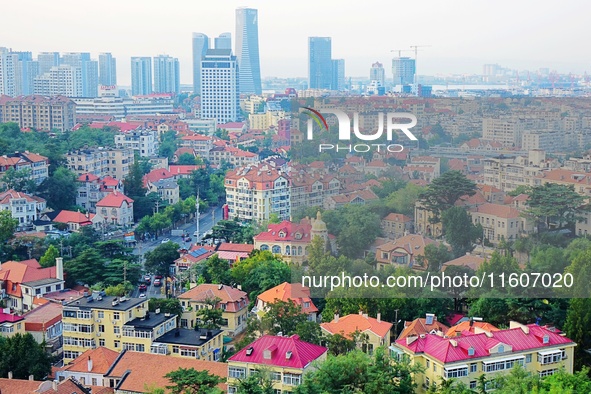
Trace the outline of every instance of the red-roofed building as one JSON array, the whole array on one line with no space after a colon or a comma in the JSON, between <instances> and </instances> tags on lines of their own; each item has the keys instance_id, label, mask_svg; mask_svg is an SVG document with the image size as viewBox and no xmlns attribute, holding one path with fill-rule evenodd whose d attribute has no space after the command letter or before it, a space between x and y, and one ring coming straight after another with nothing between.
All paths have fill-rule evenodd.
<instances>
[{"instance_id":1,"label":"red-roofed building","mask_svg":"<svg viewBox=\"0 0 591 394\"><path fill-rule=\"evenodd\" d=\"M180 139L179 143L181 147L186 147L194 149L198 154L200 156L205 159L209 159L209 153L213 146L213 137L195 133L193 134L188 134L184 136Z\"/></svg>"},{"instance_id":2,"label":"red-roofed building","mask_svg":"<svg viewBox=\"0 0 591 394\"><path fill-rule=\"evenodd\" d=\"M266 335L258 339L228 359L228 393L236 393L236 388L239 379L245 378L252 369L269 369L273 378L273 388L279 392L285 393L293 391L295 387L300 385L305 374L314 368L312 364L316 361L325 361L327 354L327 348L302 341L296 334L290 337Z\"/></svg>"},{"instance_id":3,"label":"red-roofed building","mask_svg":"<svg viewBox=\"0 0 591 394\"><path fill-rule=\"evenodd\" d=\"M412 321L405 321L404 326L402 331L399 335L397 339L403 339L407 337L418 337L423 336L427 334L437 334L442 335L450 328L437 320L437 316L434 314L428 313L425 318L418 318Z\"/></svg>"},{"instance_id":4,"label":"red-roofed building","mask_svg":"<svg viewBox=\"0 0 591 394\"><path fill-rule=\"evenodd\" d=\"M473 319L469 319L455 325L451 327L446 331L444 335L449 338L453 338L461 336L467 333L476 334L480 333L484 331L488 332L492 332L499 331L497 327L488 322L476 321Z\"/></svg>"},{"instance_id":5,"label":"red-roofed building","mask_svg":"<svg viewBox=\"0 0 591 394\"><path fill-rule=\"evenodd\" d=\"M190 328L202 324L196 312L203 308L209 307L207 300L219 299L216 308L222 310L222 323L220 328L225 331L227 335L234 336L242 332L246 328L249 300L246 292L230 286L219 284L201 284L182 294L178 297L183 308L183 312L180 323L181 327Z\"/></svg>"},{"instance_id":6,"label":"red-roofed building","mask_svg":"<svg viewBox=\"0 0 591 394\"><path fill-rule=\"evenodd\" d=\"M97 213L101 215L106 223L121 226L129 226L133 224L133 200L122 193L116 192L110 193L96 204L97 209Z\"/></svg>"},{"instance_id":7,"label":"red-roofed building","mask_svg":"<svg viewBox=\"0 0 591 394\"><path fill-rule=\"evenodd\" d=\"M424 256L425 247L431 244L438 246L439 242L433 240L418 234L410 234L397 239L377 247L376 254L377 268L380 269L388 265L392 265L396 266L401 265L420 270L426 270L428 266L428 262L424 259L422 259L423 266L417 256Z\"/></svg>"},{"instance_id":8,"label":"red-roofed building","mask_svg":"<svg viewBox=\"0 0 591 394\"><path fill-rule=\"evenodd\" d=\"M72 378L76 380L85 386L103 386L103 377L107 374L118 357L120 353L105 347L99 347L86 351L68 364L54 371L54 379L61 381Z\"/></svg>"},{"instance_id":9,"label":"red-roofed building","mask_svg":"<svg viewBox=\"0 0 591 394\"><path fill-rule=\"evenodd\" d=\"M382 219L381 224L383 234L388 238L394 239L399 238L413 232L413 220L405 215L398 213L391 213Z\"/></svg>"},{"instance_id":10,"label":"red-roofed building","mask_svg":"<svg viewBox=\"0 0 591 394\"><path fill-rule=\"evenodd\" d=\"M256 164L259 160L259 155L254 153L230 146L223 146L221 147L213 147L209 153L209 160L212 165L221 165L224 161L234 166L244 166Z\"/></svg>"},{"instance_id":11,"label":"red-roofed building","mask_svg":"<svg viewBox=\"0 0 591 394\"><path fill-rule=\"evenodd\" d=\"M341 317L336 313L334 318L331 322L319 324L324 334L331 335L339 334L352 340L355 334L363 334L367 336L366 340L361 344L361 350L372 355L374 350L381 346L389 346L390 342L390 334L393 324L381 320L381 314L377 313L377 318L372 318L360 311L359 314L352 314Z\"/></svg>"},{"instance_id":12,"label":"red-roofed building","mask_svg":"<svg viewBox=\"0 0 591 394\"><path fill-rule=\"evenodd\" d=\"M41 305L37 306L31 311L23 315L25 322L25 331L31 334L39 344L45 343L47 351L56 356L61 355L62 349L62 319L63 307L61 303L51 302L42 298L36 298L34 302L36 305L38 300L45 300L46 302Z\"/></svg>"},{"instance_id":13,"label":"red-roofed building","mask_svg":"<svg viewBox=\"0 0 591 394\"><path fill-rule=\"evenodd\" d=\"M12 189L0 193L0 210L9 210L13 219L18 220L17 230L27 230L32 228L34 222L38 219L40 215L46 208L46 202L43 198L22 192L18 192Z\"/></svg>"},{"instance_id":14,"label":"red-roofed building","mask_svg":"<svg viewBox=\"0 0 591 394\"><path fill-rule=\"evenodd\" d=\"M522 236L526 236L534 231L534 226L532 221L522 216L518 210L512 206L496 204L486 203L470 209L469 213L474 224L480 224L483 228L485 238L494 244L498 244L503 239L510 242Z\"/></svg>"},{"instance_id":15,"label":"red-roofed building","mask_svg":"<svg viewBox=\"0 0 591 394\"><path fill-rule=\"evenodd\" d=\"M97 230L104 221L101 215L87 212L86 214L76 211L60 210L62 211L49 213L41 217L41 221L48 217L52 222L66 224L69 231L74 232L78 232L82 227L91 226Z\"/></svg>"},{"instance_id":16,"label":"red-roofed building","mask_svg":"<svg viewBox=\"0 0 591 394\"><path fill-rule=\"evenodd\" d=\"M11 154L0 156L0 179L8 169L12 168L17 171L26 169L30 170L30 179L34 181L38 185L42 183L48 176L49 160L47 157L27 151L22 152L16 152Z\"/></svg>"},{"instance_id":17,"label":"red-roofed building","mask_svg":"<svg viewBox=\"0 0 591 394\"><path fill-rule=\"evenodd\" d=\"M33 309L33 301L38 296L42 296L46 293L63 289L64 283L63 264L61 258L58 258L56 266L46 268L42 268L39 264L37 260L33 259L19 262L13 261L8 261L0 264L0 294L8 297L5 302L8 307L20 313Z\"/></svg>"},{"instance_id":18,"label":"red-roofed building","mask_svg":"<svg viewBox=\"0 0 591 394\"><path fill-rule=\"evenodd\" d=\"M259 316L263 316L268 309L268 306L278 301L292 301L296 305L301 307L303 313L307 314L310 321L316 321L318 310L310 297L310 289L300 283L292 283L285 282L262 293L257 297L257 301L255 311Z\"/></svg>"},{"instance_id":19,"label":"red-roofed building","mask_svg":"<svg viewBox=\"0 0 591 394\"><path fill-rule=\"evenodd\" d=\"M6 337L10 337L17 334L25 334L25 329L24 318L15 314L10 313L10 308L7 308L0 310L0 336Z\"/></svg>"},{"instance_id":20,"label":"red-roofed building","mask_svg":"<svg viewBox=\"0 0 591 394\"><path fill-rule=\"evenodd\" d=\"M478 378L484 374L489 381L519 364L527 371L541 377L551 375L564 368L567 373L573 373L575 342L551 329L533 324L524 325L511 321L509 329L492 331L476 328L474 332L464 331L460 337L448 338L435 334L426 334L418 336L408 336L398 340L389 348L393 354L398 356L407 355L411 363L425 367L424 372L415 374L415 380L418 385L416 393L426 393L433 384L439 385L441 380L453 379L461 382L472 389L476 388Z\"/></svg>"},{"instance_id":21,"label":"red-roofed building","mask_svg":"<svg viewBox=\"0 0 591 394\"><path fill-rule=\"evenodd\" d=\"M190 178L193 172L206 167L203 165L169 165L169 172L177 178L175 179L184 178Z\"/></svg>"}]
</instances>

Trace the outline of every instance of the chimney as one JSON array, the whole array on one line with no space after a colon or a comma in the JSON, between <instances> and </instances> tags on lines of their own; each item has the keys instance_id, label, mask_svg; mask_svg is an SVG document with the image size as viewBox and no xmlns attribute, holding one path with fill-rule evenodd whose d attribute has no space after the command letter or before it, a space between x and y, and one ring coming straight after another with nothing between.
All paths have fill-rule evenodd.
<instances>
[{"instance_id":1,"label":"chimney","mask_svg":"<svg viewBox=\"0 0 591 394\"><path fill-rule=\"evenodd\" d=\"M32 375L29 375L28 380L30 381L34 381L34 375L30 374Z\"/></svg>"},{"instance_id":2,"label":"chimney","mask_svg":"<svg viewBox=\"0 0 591 394\"><path fill-rule=\"evenodd\" d=\"M13 379L13 373L14 372L10 371L8 373L8 379Z\"/></svg>"},{"instance_id":3,"label":"chimney","mask_svg":"<svg viewBox=\"0 0 591 394\"><path fill-rule=\"evenodd\" d=\"M64 280L63 267L63 258L61 257L57 257L56 260L56 278L62 280Z\"/></svg>"},{"instance_id":4,"label":"chimney","mask_svg":"<svg viewBox=\"0 0 591 394\"><path fill-rule=\"evenodd\" d=\"M339 319L339 314L334 314L334 319L332 320L336 323L338 323Z\"/></svg>"},{"instance_id":5,"label":"chimney","mask_svg":"<svg viewBox=\"0 0 591 394\"><path fill-rule=\"evenodd\" d=\"M377 319L378 323L381 323L381 313L377 313Z\"/></svg>"},{"instance_id":6,"label":"chimney","mask_svg":"<svg viewBox=\"0 0 591 394\"><path fill-rule=\"evenodd\" d=\"M88 357L87 366L88 372L91 372L93 367L93 363L91 357Z\"/></svg>"},{"instance_id":7,"label":"chimney","mask_svg":"<svg viewBox=\"0 0 591 394\"><path fill-rule=\"evenodd\" d=\"M58 382L57 380L53 380L52 383L52 389L57 392L58 388Z\"/></svg>"},{"instance_id":8,"label":"chimney","mask_svg":"<svg viewBox=\"0 0 591 394\"><path fill-rule=\"evenodd\" d=\"M359 312L360 317L361 316L363 316L363 312L361 309Z\"/></svg>"}]
</instances>

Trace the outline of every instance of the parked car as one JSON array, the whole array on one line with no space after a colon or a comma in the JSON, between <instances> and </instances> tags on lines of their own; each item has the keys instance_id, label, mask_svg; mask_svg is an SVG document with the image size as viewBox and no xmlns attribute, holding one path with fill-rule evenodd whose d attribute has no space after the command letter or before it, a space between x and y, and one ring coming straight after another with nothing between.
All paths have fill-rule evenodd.
<instances>
[{"instance_id":1,"label":"parked car","mask_svg":"<svg viewBox=\"0 0 591 394\"><path fill-rule=\"evenodd\" d=\"M161 242L161 244L164 244L171 241L170 240L169 238L164 238Z\"/></svg>"},{"instance_id":2,"label":"parked car","mask_svg":"<svg viewBox=\"0 0 591 394\"><path fill-rule=\"evenodd\" d=\"M154 286L157 287L158 287L162 285L161 279L155 279L154 282Z\"/></svg>"},{"instance_id":3,"label":"parked car","mask_svg":"<svg viewBox=\"0 0 591 394\"><path fill-rule=\"evenodd\" d=\"M147 290L147 286L146 284L142 284L139 286L139 290L140 292L145 291Z\"/></svg>"},{"instance_id":4,"label":"parked car","mask_svg":"<svg viewBox=\"0 0 591 394\"><path fill-rule=\"evenodd\" d=\"M187 242L191 242L192 240L192 238L188 236L184 238L184 241Z\"/></svg>"},{"instance_id":5,"label":"parked car","mask_svg":"<svg viewBox=\"0 0 591 394\"><path fill-rule=\"evenodd\" d=\"M164 277L161 275L155 275L154 278L156 279L160 279L160 280Z\"/></svg>"},{"instance_id":6,"label":"parked car","mask_svg":"<svg viewBox=\"0 0 591 394\"><path fill-rule=\"evenodd\" d=\"M145 277L144 275L144 281L149 285L151 282L151 277L150 275L146 275Z\"/></svg>"}]
</instances>

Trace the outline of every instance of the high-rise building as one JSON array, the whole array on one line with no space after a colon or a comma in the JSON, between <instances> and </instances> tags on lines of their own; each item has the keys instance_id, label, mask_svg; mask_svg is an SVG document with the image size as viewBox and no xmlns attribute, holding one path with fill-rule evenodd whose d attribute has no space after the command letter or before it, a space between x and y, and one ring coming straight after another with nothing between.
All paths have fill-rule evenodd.
<instances>
[{"instance_id":1,"label":"high-rise building","mask_svg":"<svg viewBox=\"0 0 591 394\"><path fill-rule=\"evenodd\" d=\"M8 48L0 47L0 95L15 96L16 88L16 73L18 65L18 55L11 52Z\"/></svg>"},{"instance_id":2,"label":"high-rise building","mask_svg":"<svg viewBox=\"0 0 591 394\"><path fill-rule=\"evenodd\" d=\"M167 55L159 55L158 57L154 57L154 92L159 93L171 93L180 94L180 73L179 62L177 58L174 58Z\"/></svg>"},{"instance_id":3,"label":"high-rise building","mask_svg":"<svg viewBox=\"0 0 591 394\"><path fill-rule=\"evenodd\" d=\"M99 84L105 86L117 86L116 71L116 60L111 53L100 53L99 56Z\"/></svg>"},{"instance_id":4,"label":"high-rise building","mask_svg":"<svg viewBox=\"0 0 591 394\"><path fill-rule=\"evenodd\" d=\"M414 59L407 57L398 57L392 59L392 68L393 78L394 84L399 85L405 85L414 84L414 81L416 69L416 63Z\"/></svg>"},{"instance_id":5,"label":"high-rise building","mask_svg":"<svg viewBox=\"0 0 591 394\"><path fill-rule=\"evenodd\" d=\"M378 62L374 62L376 63L373 63L370 69L370 81L375 81L379 82L380 86L385 86L385 70L383 67L382 63Z\"/></svg>"},{"instance_id":6,"label":"high-rise building","mask_svg":"<svg viewBox=\"0 0 591 394\"><path fill-rule=\"evenodd\" d=\"M201 84L202 88L201 99L201 117L205 119L208 118L215 118L218 124L237 120L239 115L239 75L238 70L237 57L232 55L231 49L209 49L206 53L201 63Z\"/></svg>"},{"instance_id":7,"label":"high-rise building","mask_svg":"<svg viewBox=\"0 0 591 394\"><path fill-rule=\"evenodd\" d=\"M71 130L76 123L76 116L75 103L66 97L62 96L52 96L52 97L32 95L33 96L21 96L13 98L5 97L0 97L0 123L13 122L17 123L22 129L27 127L42 131L48 131L57 130L62 131ZM32 175L36 174L35 168Z\"/></svg>"},{"instance_id":8,"label":"high-rise building","mask_svg":"<svg viewBox=\"0 0 591 394\"><path fill-rule=\"evenodd\" d=\"M238 8L236 11L236 34L235 53L238 60L240 93L248 93L261 94L262 90L260 70L259 48L258 35L258 10L249 8Z\"/></svg>"},{"instance_id":9,"label":"high-rise building","mask_svg":"<svg viewBox=\"0 0 591 394\"><path fill-rule=\"evenodd\" d=\"M33 94L34 79L39 73L39 66L37 61L34 61L31 52L13 52L12 54L17 56L17 63L15 71L15 96Z\"/></svg>"},{"instance_id":10,"label":"high-rise building","mask_svg":"<svg viewBox=\"0 0 591 394\"><path fill-rule=\"evenodd\" d=\"M152 61L151 57L131 57L131 64L132 90L132 95L145 95L153 93L152 84Z\"/></svg>"},{"instance_id":11,"label":"high-rise building","mask_svg":"<svg viewBox=\"0 0 591 394\"><path fill-rule=\"evenodd\" d=\"M61 95L69 97L84 97L82 86L82 75L81 68L65 64L52 67L49 71L34 78L33 83L33 94L50 96Z\"/></svg>"},{"instance_id":12,"label":"high-rise building","mask_svg":"<svg viewBox=\"0 0 591 394\"><path fill-rule=\"evenodd\" d=\"M308 86L312 89L331 89L332 82L332 68L331 37L309 37L308 54Z\"/></svg>"},{"instance_id":13,"label":"high-rise building","mask_svg":"<svg viewBox=\"0 0 591 394\"><path fill-rule=\"evenodd\" d=\"M74 52L70 53L63 53L60 64L68 65L74 67L80 68L81 72L82 96L87 97L98 97L98 87L99 83L98 76L98 62L91 59L89 52Z\"/></svg>"},{"instance_id":14,"label":"high-rise building","mask_svg":"<svg viewBox=\"0 0 591 394\"><path fill-rule=\"evenodd\" d=\"M59 52L42 52L37 55L37 60L39 64L39 74L44 74L49 72L51 68L60 64L60 56Z\"/></svg>"},{"instance_id":15,"label":"high-rise building","mask_svg":"<svg viewBox=\"0 0 591 394\"><path fill-rule=\"evenodd\" d=\"M209 48L209 39L207 35L200 33L193 33L192 38L193 62L193 94L201 94L201 62L206 53Z\"/></svg>"},{"instance_id":16,"label":"high-rise building","mask_svg":"<svg viewBox=\"0 0 591 394\"><path fill-rule=\"evenodd\" d=\"M341 91L345 89L345 59L332 59L332 90Z\"/></svg>"},{"instance_id":17,"label":"high-rise building","mask_svg":"<svg viewBox=\"0 0 591 394\"><path fill-rule=\"evenodd\" d=\"M231 43L231 33L229 32L224 32L214 39L214 48L217 49L230 49L232 48Z\"/></svg>"}]
</instances>

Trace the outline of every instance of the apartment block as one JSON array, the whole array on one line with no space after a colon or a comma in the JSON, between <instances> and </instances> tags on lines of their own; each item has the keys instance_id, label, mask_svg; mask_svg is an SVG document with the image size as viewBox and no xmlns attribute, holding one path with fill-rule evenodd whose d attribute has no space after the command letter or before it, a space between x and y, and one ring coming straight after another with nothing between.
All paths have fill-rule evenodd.
<instances>
[{"instance_id":1,"label":"apartment block","mask_svg":"<svg viewBox=\"0 0 591 394\"><path fill-rule=\"evenodd\" d=\"M116 134L114 139L116 148L123 149L131 149L139 154L140 157L153 157L158 156L159 140L159 133L155 130L136 130L129 132Z\"/></svg>"},{"instance_id":2,"label":"apartment block","mask_svg":"<svg viewBox=\"0 0 591 394\"><path fill-rule=\"evenodd\" d=\"M512 206L487 203L468 210L474 224L480 224L483 228L484 237L492 243L497 244L503 240L510 242L533 232L534 228L533 223L520 215L520 212Z\"/></svg>"},{"instance_id":3,"label":"apartment block","mask_svg":"<svg viewBox=\"0 0 591 394\"><path fill-rule=\"evenodd\" d=\"M46 209L46 202L43 198L16 191L12 189L0 193L0 210L10 210L12 218L17 220L17 229L22 230L32 228L33 224L40 216L41 212Z\"/></svg>"},{"instance_id":4,"label":"apartment block","mask_svg":"<svg viewBox=\"0 0 591 394\"><path fill-rule=\"evenodd\" d=\"M62 132L72 129L76 123L76 106L74 102L65 96L58 96L48 97L37 95L23 96L16 97L0 96L0 123L14 122L18 124L21 129L28 128L34 129L40 131L58 131Z\"/></svg>"},{"instance_id":5,"label":"apartment block","mask_svg":"<svg viewBox=\"0 0 591 394\"><path fill-rule=\"evenodd\" d=\"M320 326L323 334L330 336L337 334L343 335L347 338L352 339L354 334L357 333L364 335L366 337L360 347L363 352L372 355L375 349L382 346L389 346L390 342L390 334L393 324L381 320L381 315L379 312L376 318L370 317L362 312L358 314L352 314L340 317L337 313L331 322L321 323Z\"/></svg>"},{"instance_id":6,"label":"apartment block","mask_svg":"<svg viewBox=\"0 0 591 394\"><path fill-rule=\"evenodd\" d=\"M34 181L38 185L42 183L48 176L49 160L47 157L27 151L21 152L18 151L12 154L4 155L0 157L0 178L10 168L17 170L26 170L30 171L30 179Z\"/></svg>"},{"instance_id":7,"label":"apartment block","mask_svg":"<svg viewBox=\"0 0 591 394\"><path fill-rule=\"evenodd\" d=\"M176 315L171 315L167 313L149 313L148 308L148 301L144 298L109 297L96 292L90 296L64 304L63 312L64 363L68 363L86 351L101 346L119 352L123 350L132 350L149 354L154 340L176 328Z\"/></svg>"},{"instance_id":8,"label":"apartment block","mask_svg":"<svg viewBox=\"0 0 591 394\"><path fill-rule=\"evenodd\" d=\"M132 149L126 148L110 148L101 147L97 148L86 148L75 151L68 152L66 155L67 167L79 176L89 173L99 177L110 176L121 181L129 172L130 167L134 161L134 153Z\"/></svg>"},{"instance_id":9,"label":"apartment block","mask_svg":"<svg viewBox=\"0 0 591 394\"><path fill-rule=\"evenodd\" d=\"M281 219L287 219L291 216L290 199L290 181L288 175L283 171L263 162L252 166L237 168L227 173L225 180L226 197L229 210L229 219L234 219L259 222L267 221L274 212Z\"/></svg>"},{"instance_id":10,"label":"apartment block","mask_svg":"<svg viewBox=\"0 0 591 394\"><path fill-rule=\"evenodd\" d=\"M482 138L486 140L496 141L501 143L506 147L520 147L522 142L522 135L525 128L524 121L516 117L492 117L488 118L484 118L482 125Z\"/></svg>"},{"instance_id":11,"label":"apartment block","mask_svg":"<svg viewBox=\"0 0 591 394\"><path fill-rule=\"evenodd\" d=\"M382 219L381 224L383 234L388 238L393 239L399 238L403 236L407 235L412 232L413 228L413 220L405 215L397 213L391 213Z\"/></svg>"}]
</instances>

